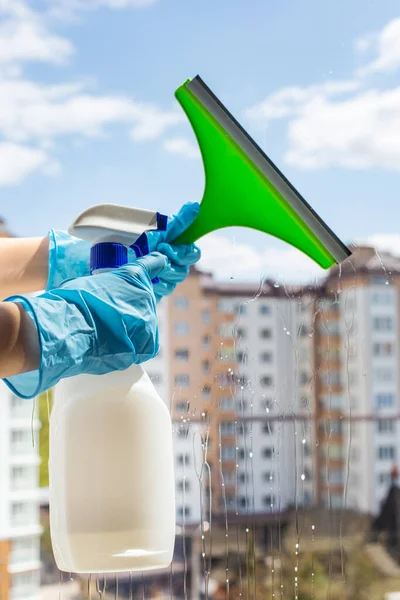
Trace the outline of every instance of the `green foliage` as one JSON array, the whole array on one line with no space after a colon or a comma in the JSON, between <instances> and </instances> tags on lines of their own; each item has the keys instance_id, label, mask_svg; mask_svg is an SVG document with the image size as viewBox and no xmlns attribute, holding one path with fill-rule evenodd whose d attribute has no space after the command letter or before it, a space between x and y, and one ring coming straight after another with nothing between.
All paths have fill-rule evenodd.
<instances>
[{"instance_id":1,"label":"green foliage","mask_svg":"<svg viewBox=\"0 0 400 600\"><path fill-rule=\"evenodd\" d=\"M39 418L41 425L39 437L39 450L41 459L40 472L40 487L48 487L49 485L48 463L49 457L49 415L52 404L53 394L52 390L51 390L40 395L39 400Z\"/></svg>"}]
</instances>

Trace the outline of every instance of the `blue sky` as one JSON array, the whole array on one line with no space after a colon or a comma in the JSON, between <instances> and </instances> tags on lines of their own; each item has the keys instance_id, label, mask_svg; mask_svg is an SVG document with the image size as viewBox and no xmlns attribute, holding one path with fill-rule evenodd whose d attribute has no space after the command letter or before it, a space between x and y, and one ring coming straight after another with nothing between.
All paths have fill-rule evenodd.
<instances>
[{"instance_id":1,"label":"blue sky","mask_svg":"<svg viewBox=\"0 0 400 600\"><path fill-rule=\"evenodd\" d=\"M192 132L173 96L174 89L189 76L200 75L344 241L371 240L383 248L400 249L400 211L398 207L400 177L400 10L394 1L340 0L332 4L318 1L206 0L196 3L173 0L40 0L34 2L7 0L0 6L0 212L15 233L22 236L45 235L50 227L65 229L80 211L95 203L110 202L174 212L184 201L201 199L203 183L202 163L197 157ZM202 240L206 267L215 267L217 275L225 274L228 255L233 273L239 278L256 278L261 272L284 278L315 272L309 260L266 236L241 230L220 232Z\"/></svg>"}]
</instances>

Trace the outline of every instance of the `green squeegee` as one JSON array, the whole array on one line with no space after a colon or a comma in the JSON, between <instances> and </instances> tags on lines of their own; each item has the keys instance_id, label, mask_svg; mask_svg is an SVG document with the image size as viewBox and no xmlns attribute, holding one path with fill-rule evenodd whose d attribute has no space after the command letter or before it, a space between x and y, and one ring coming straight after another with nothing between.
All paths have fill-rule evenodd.
<instances>
[{"instance_id":1,"label":"green squeegee","mask_svg":"<svg viewBox=\"0 0 400 600\"><path fill-rule=\"evenodd\" d=\"M180 244L192 243L212 231L232 226L246 227L262 231L287 242L306 254L322 267L326 269L350 256L351 252L328 227L222 104L200 77L196 76L193 80L188 80L176 90L175 95L190 121L201 151L205 173L205 187L198 217L192 225L174 242Z\"/></svg>"}]
</instances>

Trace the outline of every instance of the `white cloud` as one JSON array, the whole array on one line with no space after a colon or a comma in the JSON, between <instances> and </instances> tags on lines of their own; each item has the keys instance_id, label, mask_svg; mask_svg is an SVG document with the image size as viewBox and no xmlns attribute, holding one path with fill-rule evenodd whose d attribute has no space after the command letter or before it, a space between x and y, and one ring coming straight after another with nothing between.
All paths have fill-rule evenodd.
<instances>
[{"instance_id":1,"label":"white cloud","mask_svg":"<svg viewBox=\"0 0 400 600\"><path fill-rule=\"evenodd\" d=\"M325 271L319 267L309 258L297 250L288 245L281 248L270 248L261 252L249 244L243 243L236 243L233 238L215 232L206 236L198 242L202 252L202 257L199 264L200 268L212 272L219 279L228 281L231 277L243 281L259 281L262 276L284 283L311 281L320 276L324 275Z\"/></svg>"},{"instance_id":2,"label":"white cloud","mask_svg":"<svg viewBox=\"0 0 400 600\"><path fill-rule=\"evenodd\" d=\"M315 98L303 105L297 116L288 123L289 149L285 157L288 162L301 168L310 169L337 166L353 169L363 169L375 167L400 170L400 87L386 91L371 90L357 95L352 98L337 103L325 98Z\"/></svg>"},{"instance_id":3,"label":"white cloud","mask_svg":"<svg viewBox=\"0 0 400 600\"><path fill-rule=\"evenodd\" d=\"M378 89L367 86L365 81L356 77L348 81L333 81L307 86L286 87L271 94L263 101L247 110L246 117L263 130L272 119L287 119L288 149L284 156L285 161L302 169L318 169L335 166L351 169L382 168L400 171L400 87ZM400 19L394 19L378 34L369 34L355 43L358 51L376 50L377 58L362 68L362 74L393 70L400 66Z\"/></svg>"},{"instance_id":4,"label":"white cloud","mask_svg":"<svg viewBox=\"0 0 400 600\"><path fill-rule=\"evenodd\" d=\"M101 8L107 8L116 10L129 9L138 9L150 7L159 0L59 0L55 3L51 0L47 0L48 4L48 11L50 15L58 18L70 20L73 19L82 12L94 10Z\"/></svg>"},{"instance_id":5,"label":"white cloud","mask_svg":"<svg viewBox=\"0 0 400 600\"><path fill-rule=\"evenodd\" d=\"M400 66L400 18L396 18L389 22L379 33L371 34L359 39L356 44L357 49L363 51L373 49L378 56L371 62L359 69L358 75L362 77L374 73L386 73L396 71Z\"/></svg>"},{"instance_id":6,"label":"white cloud","mask_svg":"<svg viewBox=\"0 0 400 600\"><path fill-rule=\"evenodd\" d=\"M49 168L56 168L45 152L39 149L27 147L11 143L0 143L0 185L5 186L12 185L22 180L28 175L34 171Z\"/></svg>"},{"instance_id":7,"label":"white cloud","mask_svg":"<svg viewBox=\"0 0 400 600\"><path fill-rule=\"evenodd\" d=\"M166 150L170 153L183 156L187 158L193 159L197 159L201 156L199 148L194 143L187 139L182 137L176 137L165 140L163 145Z\"/></svg>"},{"instance_id":8,"label":"white cloud","mask_svg":"<svg viewBox=\"0 0 400 600\"><path fill-rule=\"evenodd\" d=\"M155 140L184 120L184 114L177 109L165 110L148 103L136 103L122 94L103 94L94 92L81 82L46 84L30 81L24 76L23 65L28 61L62 64L70 58L73 52L73 46L69 41L50 32L48 26L51 21L47 13L34 12L23 0L0 0L0 141L3 158L8 148L11 157L3 162L0 185L14 184L36 169L47 175L53 174L61 168L52 155L56 156L58 138L67 136L76 138L103 136L111 125L123 125L134 142ZM149 0L110 0L72 1L68 3L71 8L95 8L103 5L118 8L148 4ZM16 151L21 158L21 169L15 168ZM62 7L62 0L57 3Z\"/></svg>"},{"instance_id":9,"label":"white cloud","mask_svg":"<svg viewBox=\"0 0 400 600\"><path fill-rule=\"evenodd\" d=\"M43 20L25 4L16 0L1 0L0 5L0 64L38 61L60 64L65 63L73 53L73 46L68 40L49 32Z\"/></svg>"},{"instance_id":10,"label":"white cloud","mask_svg":"<svg viewBox=\"0 0 400 600\"><path fill-rule=\"evenodd\" d=\"M359 82L350 80L351 81L329 81L322 84L317 84L303 87L299 86L292 86L281 89L273 93L260 103L245 110L245 116L256 124L261 124L265 127L269 120L278 119L290 116L299 112L305 104L316 98L325 98L342 95L356 90L360 86Z\"/></svg>"},{"instance_id":11,"label":"white cloud","mask_svg":"<svg viewBox=\"0 0 400 600\"><path fill-rule=\"evenodd\" d=\"M61 85L44 85L21 79L0 79L0 132L5 138L15 141L39 141L53 140L60 136L71 135L91 137L103 134L106 126L111 124L122 123L128 127L134 140L139 141L155 139L164 133L167 129L181 121L183 116L176 111L164 111L151 105L133 103L126 97L114 95L97 95L88 93L81 84Z\"/></svg>"},{"instance_id":12,"label":"white cloud","mask_svg":"<svg viewBox=\"0 0 400 600\"><path fill-rule=\"evenodd\" d=\"M396 256L400 256L400 234L375 234L368 237L364 242L374 247L383 252L388 252ZM363 243L362 239L359 243Z\"/></svg>"}]
</instances>

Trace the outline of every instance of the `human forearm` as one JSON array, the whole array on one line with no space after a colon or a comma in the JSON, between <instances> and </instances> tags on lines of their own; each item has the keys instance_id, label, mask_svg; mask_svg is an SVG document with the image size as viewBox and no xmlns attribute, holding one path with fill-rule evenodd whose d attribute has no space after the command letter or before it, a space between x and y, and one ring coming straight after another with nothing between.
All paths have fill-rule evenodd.
<instances>
[{"instance_id":1,"label":"human forearm","mask_svg":"<svg viewBox=\"0 0 400 600\"><path fill-rule=\"evenodd\" d=\"M9 238L4 239L0 239L0 299L3 299L10 295L19 294L24 294L45 289L48 277L48 263L49 243L48 238Z\"/></svg>"},{"instance_id":2,"label":"human forearm","mask_svg":"<svg viewBox=\"0 0 400 600\"><path fill-rule=\"evenodd\" d=\"M14 375L27 372L32 371L38 368L40 359L39 339L35 324L26 312L22 306L16 303L8 302L4 303L0 303L0 378L10 377Z\"/></svg>"}]
</instances>

